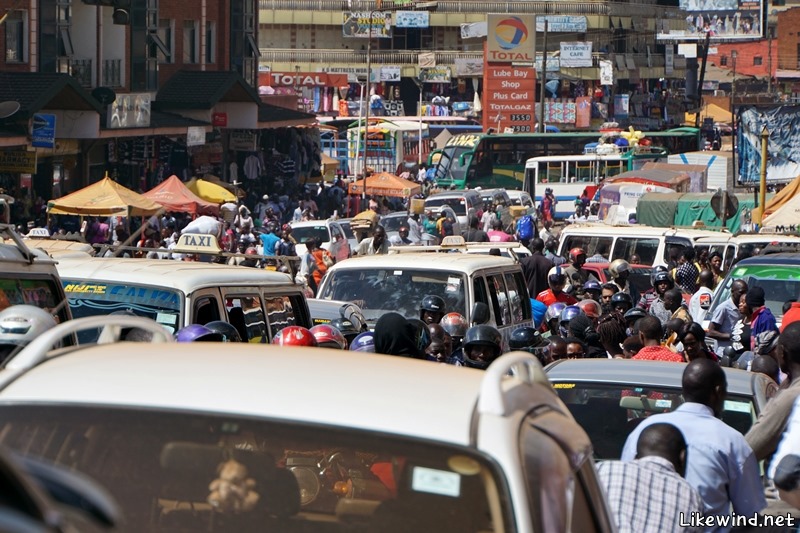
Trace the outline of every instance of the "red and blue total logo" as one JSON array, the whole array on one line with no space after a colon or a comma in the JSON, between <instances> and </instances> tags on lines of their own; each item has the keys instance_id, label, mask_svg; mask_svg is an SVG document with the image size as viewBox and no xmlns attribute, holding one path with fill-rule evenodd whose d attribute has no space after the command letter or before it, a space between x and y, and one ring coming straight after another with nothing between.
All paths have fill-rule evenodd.
<instances>
[{"instance_id":1,"label":"red and blue total logo","mask_svg":"<svg viewBox=\"0 0 800 533\"><path fill-rule=\"evenodd\" d=\"M527 41L528 37L528 29L520 18L512 16L501 20L497 24L495 30L495 37L498 44L503 50L513 50Z\"/></svg>"}]
</instances>

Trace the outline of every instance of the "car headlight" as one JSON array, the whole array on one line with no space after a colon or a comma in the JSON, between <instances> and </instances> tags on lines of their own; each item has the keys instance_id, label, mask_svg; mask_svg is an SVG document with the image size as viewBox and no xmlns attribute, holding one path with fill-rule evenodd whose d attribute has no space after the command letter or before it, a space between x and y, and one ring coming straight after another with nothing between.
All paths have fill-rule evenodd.
<instances>
[{"instance_id":1,"label":"car headlight","mask_svg":"<svg viewBox=\"0 0 800 533\"><path fill-rule=\"evenodd\" d=\"M318 497L321 486L317 473L311 468L305 467L288 467L297 480L300 494L300 501L302 507L311 503Z\"/></svg>"}]
</instances>

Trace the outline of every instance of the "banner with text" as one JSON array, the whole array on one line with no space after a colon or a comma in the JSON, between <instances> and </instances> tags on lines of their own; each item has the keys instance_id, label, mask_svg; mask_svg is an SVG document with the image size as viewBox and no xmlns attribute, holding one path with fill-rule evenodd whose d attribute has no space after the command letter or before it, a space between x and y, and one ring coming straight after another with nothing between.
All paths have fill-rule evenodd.
<instances>
[{"instance_id":1,"label":"banner with text","mask_svg":"<svg viewBox=\"0 0 800 533\"><path fill-rule=\"evenodd\" d=\"M343 73L305 72L276 72L260 72L258 75L259 86L282 87L344 87L348 86L348 75Z\"/></svg>"},{"instance_id":2,"label":"banner with text","mask_svg":"<svg viewBox=\"0 0 800 533\"><path fill-rule=\"evenodd\" d=\"M426 11L397 11L395 18L395 27L400 28L428 28L429 26L430 12Z\"/></svg>"},{"instance_id":3,"label":"banner with text","mask_svg":"<svg viewBox=\"0 0 800 533\"><path fill-rule=\"evenodd\" d=\"M547 26L548 32L562 32L583 33L587 33L587 18L584 16L570 16L547 15L537 17L536 22L536 30L539 32L544 32L545 26L545 21L547 21Z\"/></svg>"},{"instance_id":4,"label":"banner with text","mask_svg":"<svg viewBox=\"0 0 800 533\"><path fill-rule=\"evenodd\" d=\"M536 124L535 105L536 71L531 67L519 67L487 65L484 80L484 95L483 126L485 131L491 127L500 132L504 131L509 128L516 132L534 132Z\"/></svg>"},{"instance_id":5,"label":"banner with text","mask_svg":"<svg viewBox=\"0 0 800 533\"><path fill-rule=\"evenodd\" d=\"M533 62L535 58L535 15L531 14L521 15L487 14L487 61L491 63L504 62Z\"/></svg>"},{"instance_id":6,"label":"banner with text","mask_svg":"<svg viewBox=\"0 0 800 533\"><path fill-rule=\"evenodd\" d=\"M451 71L450 67L444 66L435 66L437 67L420 68L419 75L420 80L424 83L449 83L451 80Z\"/></svg>"},{"instance_id":7,"label":"banner with text","mask_svg":"<svg viewBox=\"0 0 800 533\"><path fill-rule=\"evenodd\" d=\"M392 38L392 12L387 12L374 11L372 12L343 12L343 37L367 38L371 37L378 38Z\"/></svg>"},{"instance_id":8,"label":"banner with text","mask_svg":"<svg viewBox=\"0 0 800 533\"><path fill-rule=\"evenodd\" d=\"M592 67L592 42L560 42L560 67Z\"/></svg>"}]
</instances>

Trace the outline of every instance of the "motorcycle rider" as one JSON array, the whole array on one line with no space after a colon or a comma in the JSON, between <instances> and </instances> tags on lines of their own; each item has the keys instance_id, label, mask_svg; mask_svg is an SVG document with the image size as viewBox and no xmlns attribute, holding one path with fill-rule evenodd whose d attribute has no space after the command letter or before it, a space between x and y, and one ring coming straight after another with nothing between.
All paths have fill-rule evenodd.
<instances>
[{"instance_id":1,"label":"motorcycle rider","mask_svg":"<svg viewBox=\"0 0 800 533\"><path fill-rule=\"evenodd\" d=\"M612 278L613 283L616 284L620 292L626 293L631 296L632 301L636 295L633 294L634 290L628 281L631 269L629 263L622 259L616 259L609 264L609 272Z\"/></svg>"},{"instance_id":2,"label":"motorcycle rider","mask_svg":"<svg viewBox=\"0 0 800 533\"><path fill-rule=\"evenodd\" d=\"M624 314L633 307L633 301L631 297L628 293L622 292L618 292L612 296L611 301L611 307L612 311L618 311L624 315Z\"/></svg>"},{"instance_id":3,"label":"motorcycle rider","mask_svg":"<svg viewBox=\"0 0 800 533\"><path fill-rule=\"evenodd\" d=\"M309 331L312 333L316 340L318 347L322 347L343 350L347 349L347 341L342 333L336 328L328 324L320 324L312 327Z\"/></svg>"},{"instance_id":4,"label":"motorcycle rider","mask_svg":"<svg viewBox=\"0 0 800 533\"><path fill-rule=\"evenodd\" d=\"M465 335L468 328L468 324L464 316L456 312L452 312L445 315L440 322L440 324L445 331L451 338L454 352L460 349Z\"/></svg>"},{"instance_id":5,"label":"motorcycle rider","mask_svg":"<svg viewBox=\"0 0 800 533\"><path fill-rule=\"evenodd\" d=\"M18 353L34 339L57 324L52 315L43 309L32 305L25 305L21 304L8 307L0 313L0 364Z\"/></svg>"},{"instance_id":6,"label":"motorcycle rider","mask_svg":"<svg viewBox=\"0 0 800 533\"><path fill-rule=\"evenodd\" d=\"M223 335L204 326L199 324L191 324L179 330L175 335L175 340L180 343L193 342L223 342Z\"/></svg>"},{"instance_id":7,"label":"motorcycle rider","mask_svg":"<svg viewBox=\"0 0 800 533\"><path fill-rule=\"evenodd\" d=\"M648 311L649 314L659 319L663 325L669 319L673 313L665 308L664 296L667 291L673 289L675 285L671 275L666 271L655 272L653 276L654 297L649 306Z\"/></svg>"},{"instance_id":8,"label":"motorcycle rider","mask_svg":"<svg viewBox=\"0 0 800 533\"><path fill-rule=\"evenodd\" d=\"M330 326L337 329L343 335L346 340L347 346L362 332L352 320L345 318L336 318L330 322Z\"/></svg>"},{"instance_id":9,"label":"motorcycle rider","mask_svg":"<svg viewBox=\"0 0 800 533\"><path fill-rule=\"evenodd\" d=\"M519 350L528 352L536 356L540 363L544 366L550 362L549 347L549 342L537 331L531 327L523 326L515 330L512 334L509 340L509 348L512 350Z\"/></svg>"},{"instance_id":10,"label":"motorcycle rider","mask_svg":"<svg viewBox=\"0 0 800 533\"><path fill-rule=\"evenodd\" d=\"M563 290L567 282L567 277L562 267L557 266L550 269L548 273L548 289L539 293L535 298L548 306L557 302L562 302L568 305L573 305L578 302L574 297L564 292Z\"/></svg>"},{"instance_id":11,"label":"motorcycle rider","mask_svg":"<svg viewBox=\"0 0 800 533\"><path fill-rule=\"evenodd\" d=\"M602 284L598 281L592 278L585 282L583 288L585 296L600 303L600 299L602 290Z\"/></svg>"},{"instance_id":12,"label":"motorcycle rider","mask_svg":"<svg viewBox=\"0 0 800 533\"><path fill-rule=\"evenodd\" d=\"M562 302L557 302L548 306L544 319L544 326L546 330L543 334L543 337L547 338L553 335L560 335L559 326L559 321L562 311L568 306Z\"/></svg>"},{"instance_id":13,"label":"motorcycle rider","mask_svg":"<svg viewBox=\"0 0 800 533\"><path fill-rule=\"evenodd\" d=\"M649 312L650 307L655 300L663 296L663 293L666 289L659 291L657 285L656 277L661 273L668 273L667 267L663 265L657 265L653 270L650 276L651 288L642 293L640 298L637 303L637 307L642 308L645 312ZM671 281L671 276L667 274L667 275Z\"/></svg>"},{"instance_id":14,"label":"motorcycle rider","mask_svg":"<svg viewBox=\"0 0 800 533\"><path fill-rule=\"evenodd\" d=\"M582 314L583 314L581 308L576 305L571 305L564 308L559 318L559 335L563 337L569 337L569 322L574 318Z\"/></svg>"},{"instance_id":15,"label":"motorcycle rider","mask_svg":"<svg viewBox=\"0 0 800 533\"><path fill-rule=\"evenodd\" d=\"M496 359L502 354L502 337L498 330L490 325L475 325L468 329L464 338L463 350L464 360L464 365L468 367L484 370Z\"/></svg>"},{"instance_id":16,"label":"motorcycle rider","mask_svg":"<svg viewBox=\"0 0 800 533\"><path fill-rule=\"evenodd\" d=\"M584 285L591 279L595 278L582 268L586 261L587 255L584 249L576 247L569 251L569 256L570 264L563 268L567 277L568 283L572 288L572 294L579 300L585 298Z\"/></svg>"},{"instance_id":17,"label":"motorcycle rider","mask_svg":"<svg viewBox=\"0 0 800 533\"><path fill-rule=\"evenodd\" d=\"M272 341L272 344L283 346L303 346L314 347L318 346L315 336L309 329L301 326L287 326L280 330L274 337Z\"/></svg>"},{"instance_id":18,"label":"motorcycle rider","mask_svg":"<svg viewBox=\"0 0 800 533\"><path fill-rule=\"evenodd\" d=\"M420 319L424 321L427 324L440 323L446 312L446 303L442 297L435 295L426 295L422 300L420 307Z\"/></svg>"},{"instance_id":19,"label":"motorcycle rider","mask_svg":"<svg viewBox=\"0 0 800 533\"><path fill-rule=\"evenodd\" d=\"M368 353L375 353L374 336L372 332L367 331L359 334L351 341L349 349L352 351Z\"/></svg>"},{"instance_id":20,"label":"motorcycle rider","mask_svg":"<svg viewBox=\"0 0 800 533\"><path fill-rule=\"evenodd\" d=\"M216 321L212 321L205 324L206 328L223 336L223 342L242 342L241 336L237 329L233 325L228 322L217 320Z\"/></svg>"},{"instance_id":21,"label":"motorcycle rider","mask_svg":"<svg viewBox=\"0 0 800 533\"><path fill-rule=\"evenodd\" d=\"M424 347L420 348L421 335L417 326L398 313L390 312L382 315L376 323L374 331L374 344L376 353L419 359L424 359Z\"/></svg>"}]
</instances>

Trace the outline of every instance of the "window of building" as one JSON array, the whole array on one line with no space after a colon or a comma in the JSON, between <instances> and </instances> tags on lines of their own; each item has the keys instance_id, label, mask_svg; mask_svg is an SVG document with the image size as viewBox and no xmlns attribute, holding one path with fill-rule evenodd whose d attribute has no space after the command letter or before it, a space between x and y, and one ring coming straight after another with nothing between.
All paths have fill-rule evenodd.
<instances>
[{"instance_id":1,"label":"window of building","mask_svg":"<svg viewBox=\"0 0 800 533\"><path fill-rule=\"evenodd\" d=\"M23 11L11 11L5 21L5 52L6 62L11 63L15 63L26 62L28 58L27 41L27 12Z\"/></svg>"},{"instance_id":2,"label":"window of building","mask_svg":"<svg viewBox=\"0 0 800 533\"><path fill-rule=\"evenodd\" d=\"M772 0L772 5L775 6L784 6L786 5L786 1L784 0Z\"/></svg>"},{"instance_id":3,"label":"window of building","mask_svg":"<svg viewBox=\"0 0 800 533\"><path fill-rule=\"evenodd\" d=\"M158 28L156 35L158 39L154 40L154 44L164 56L159 62L170 63L174 62L174 21L170 19L159 19Z\"/></svg>"},{"instance_id":4,"label":"window of building","mask_svg":"<svg viewBox=\"0 0 800 533\"><path fill-rule=\"evenodd\" d=\"M183 63L188 64L199 63L199 25L198 21L192 20L185 20L183 26Z\"/></svg>"},{"instance_id":5,"label":"window of building","mask_svg":"<svg viewBox=\"0 0 800 533\"><path fill-rule=\"evenodd\" d=\"M205 45L206 43L205 58L206 63L212 64L216 62L216 22L207 22L206 26Z\"/></svg>"},{"instance_id":6,"label":"window of building","mask_svg":"<svg viewBox=\"0 0 800 533\"><path fill-rule=\"evenodd\" d=\"M720 66L727 66L728 62L728 56L724 55L722 56L720 56Z\"/></svg>"},{"instance_id":7,"label":"window of building","mask_svg":"<svg viewBox=\"0 0 800 533\"><path fill-rule=\"evenodd\" d=\"M763 61L763 58L760 56L754 56L753 61L753 65L756 66L762 65Z\"/></svg>"}]
</instances>

